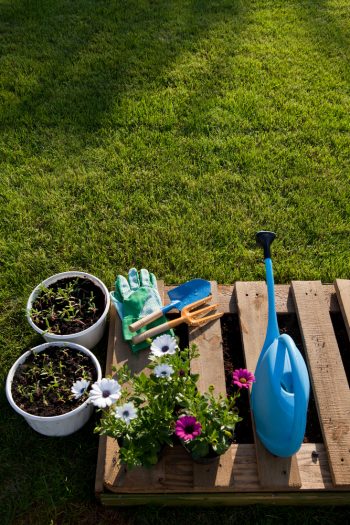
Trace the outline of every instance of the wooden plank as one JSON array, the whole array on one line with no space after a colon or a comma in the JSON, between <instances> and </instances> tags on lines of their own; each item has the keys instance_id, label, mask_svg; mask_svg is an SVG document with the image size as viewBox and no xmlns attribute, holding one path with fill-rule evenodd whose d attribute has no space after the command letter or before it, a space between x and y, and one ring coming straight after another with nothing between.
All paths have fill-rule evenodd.
<instances>
[{"instance_id":1,"label":"wooden plank","mask_svg":"<svg viewBox=\"0 0 350 525\"><path fill-rule=\"evenodd\" d=\"M278 314L282 314L295 313L295 307L290 285L282 285L275 285L275 294L276 310ZM226 313L236 314L238 313L236 296L235 285L218 285L219 304L220 310ZM333 312L337 312L340 311L334 285L332 284L323 284L324 298L327 304L328 309ZM166 286L164 290L168 291L175 286ZM169 298L167 298L165 303L169 303Z\"/></svg>"},{"instance_id":2,"label":"wooden plank","mask_svg":"<svg viewBox=\"0 0 350 525\"><path fill-rule=\"evenodd\" d=\"M329 467L327 455L324 444L316 443L303 443L296 455L297 457L299 471L302 483L301 490L313 490L318 489L321 491L330 490L334 489L331 475Z\"/></svg>"},{"instance_id":3,"label":"wooden plank","mask_svg":"<svg viewBox=\"0 0 350 525\"><path fill-rule=\"evenodd\" d=\"M335 284L335 288L339 304L347 331L350 340L350 280L342 279L336 279Z\"/></svg>"},{"instance_id":4,"label":"wooden plank","mask_svg":"<svg viewBox=\"0 0 350 525\"><path fill-rule=\"evenodd\" d=\"M162 461L158 463L157 468L151 469L138 468L129 472L122 466L118 464L118 452L119 448L117 442L109 436L106 441L105 462L104 469L104 486L110 489L115 486L127 485L130 488L134 486L141 487L145 484L151 487L157 487L158 479L163 476L162 471L163 466ZM148 363L149 350L145 349L137 353L133 353L128 343L124 341L122 333L122 327L120 319L113 306L111 311L109 339L108 342L106 368L106 374L112 374L112 366L118 366L127 363L132 373L138 373L142 371ZM164 296L164 283L158 280L158 287L161 298Z\"/></svg>"},{"instance_id":5,"label":"wooden plank","mask_svg":"<svg viewBox=\"0 0 350 525\"><path fill-rule=\"evenodd\" d=\"M124 470L119 475L118 480L107 488L111 491L117 493L125 493L136 492L143 494L169 492L190 493L249 492L265 492L259 482L255 446L251 444L234 444L218 461L207 465L201 465L193 463L186 451L180 446L166 449L158 465L152 469L144 469L141 474L136 468L128 473ZM276 492L283 492L290 490L299 493L316 489L323 493L330 491L335 491L332 481L326 450L323 444L305 443L301 447L297 454L300 475L302 482L301 489L294 487ZM193 480L194 472L197 466L202 468L202 477L197 479L197 485L194 486ZM339 489L345 491L349 494L345 487ZM228 470L227 466L228 462L230 466Z\"/></svg>"},{"instance_id":6,"label":"wooden plank","mask_svg":"<svg viewBox=\"0 0 350 525\"><path fill-rule=\"evenodd\" d=\"M204 464L194 463L194 491L218 491L222 490L227 491L241 490L246 491L259 489L259 485L255 454L255 447L252 445L233 445L222 455L212 463Z\"/></svg>"},{"instance_id":7,"label":"wooden plank","mask_svg":"<svg viewBox=\"0 0 350 525\"><path fill-rule=\"evenodd\" d=\"M198 389L202 392L206 392L211 384L215 387L215 393L221 393L226 394L225 376L221 328L220 319L207 324L203 327L189 328L189 340L190 344L194 343L198 346L200 354L199 358L193 361L191 371L200 375L198 383ZM217 282L211 282L212 303L218 302Z\"/></svg>"},{"instance_id":8,"label":"wooden plank","mask_svg":"<svg viewBox=\"0 0 350 525\"><path fill-rule=\"evenodd\" d=\"M254 371L265 339L267 324L267 290L265 282L237 282L236 287L237 301L243 346L245 357L246 365L249 370ZM301 481L296 457L295 455L290 458L282 458L274 456L264 447L258 438L255 431L254 420L253 422L253 429L255 438L258 468L260 483L263 488L270 488L277 489L297 487L301 487Z\"/></svg>"},{"instance_id":9,"label":"wooden plank","mask_svg":"<svg viewBox=\"0 0 350 525\"><path fill-rule=\"evenodd\" d=\"M104 487L104 480L106 464L107 436L99 436L99 444L97 462L96 466L95 487L95 493L98 497L103 491ZM112 374L111 366L113 357L114 346L114 338L116 319L116 312L115 308L111 303L109 314L109 328L107 349L106 362L106 367L105 376Z\"/></svg>"},{"instance_id":10,"label":"wooden plank","mask_svg":"<svg viewBox=\"0 0 350 525\"><path fill-rule=\"evenodd\" d=\"M226 395L226 389L223 352L223 347L220 318L202 327L189 329L189 344L195 343L198 347L200 354L199 358L195 360L191 363L191 369L193 373L199 374L198 389L202 392L208 391L209 386L213 385L215 389L215 394L222 394ZM206 477L207 486L214 488L222 483L222 479L230 480L232 469L232 461L225 461L225 454L220 459L220 469L218 461L211 466L211 475L208 475L207 465L195 463L193 467L194 489L202 484L203 477ZM212 303L218 303L217 282L211 282Z\"/></svg>"},{"instance_id":11,"label":"wooden plank","mask_svg":"<svg viewBox=\"0 0 350 525\"><path fill-rule=\"evenodd\" d=\"M119 493L124 493L137 492L141 493L164 492L188 492L192 491L193 485L193 463L189 455L182 446L178 445L172 448L168 447L165 448L159 461L153 468L135 468L129 471L124 467L120 468L115 479L111 484L107 483L105 487L112 492Z\"/></svg>"},{"instance_id":12,"label":"wooden plank","mask_svg":"<svg viewBox=\"0 0 350 525\"><path fill-rule=\"evenodd\" d=\"M106 444L107 436L100 436L99 439L98 451L96 467L95 484L95 494L98 498L104 490L104 482L105 466L106 448Z\"/></svg>"},{"instance_id":13,"label":"wooden plank","mask_svg":"<svg viewBox=\"0 0 350 525\"><path fill-rule=\"evenodd\" d=\"M336 487L343 486L350 487L350 392L329 313L324 301L322 285L319 281L302 282L294 281L292 285L300 327L307 359L321 427L329 458L333 482Z\"/></svg>"},{"instance_id":14,"label":"wooden plank","mask_svg":"<svg viewBox=\"0 0 350 525\"><path fill-rule=\"evenodd\" d=\"M194 493L180 494L176 493L148 494L105 494L101 495L101 500L102 504L110 506L160 505L173 506L198 506L202 507L225 506L237 506L258 504L263 505L318 505L349 505L349 495L345 492L332 492L306 491L303 493L297 493L292 492L282 493L271 492L231 493L217 493L213 494L203 493Z\"/></svg>"}]
</instances>

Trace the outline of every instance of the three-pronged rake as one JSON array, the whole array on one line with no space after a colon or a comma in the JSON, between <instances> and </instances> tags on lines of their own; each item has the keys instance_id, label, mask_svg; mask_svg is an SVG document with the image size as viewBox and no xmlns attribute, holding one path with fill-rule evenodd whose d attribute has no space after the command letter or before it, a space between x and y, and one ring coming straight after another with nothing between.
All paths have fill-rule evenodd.
<instances>
[{"instance_id":1,"label":"three-pronged rake","mask_svg":"<svg viewBox=\"0 0 350 525\"><path fill-rule=\"evenodd\" d=\"M132 340L133 344L137 344L162 333L185 322L190 326L195 327L202 326L208 322L219 318L224 314L221 312L210 315L205 315L213 311L218 307L218 304L210 305L200 309L198 307L207 303L212 299L211 295L203 299L193 302L182 309L181 313L181 317L172 320L150 329L138 335L134 336Z\"/></svg>"}]
</instances>

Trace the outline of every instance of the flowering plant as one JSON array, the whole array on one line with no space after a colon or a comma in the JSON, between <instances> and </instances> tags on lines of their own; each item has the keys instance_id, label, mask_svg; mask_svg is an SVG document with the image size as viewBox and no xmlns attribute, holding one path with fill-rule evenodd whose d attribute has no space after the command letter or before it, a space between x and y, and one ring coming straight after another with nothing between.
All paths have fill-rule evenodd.
<instances>
[{"instance_id":1,"label":"flowering plant","mask_svg":"<svg viewBox=\"0 0 350 525\"><path fill-rule=\"evenodd\" d=\"M173 445L175 435L191 453L194 459L205 456L211 451L221 454L227 449L232 441L236 423L241 420L235 407L235 401L239 394L239 390L229 399L223 396L215 397L211 387L206 395L199 393L197 387L198 375L191 373L191 361L199 356L195 344L179 352L176 340L169 335L162 335L154 340L151 346L150 365L138 375L132 376L126 364L116 371L116 379L105 379L93 385L90 394L90 400L104 412L96 431L117 439L120 446L119 455L120 461L130 468L137 466L151 466L157 462L160 451L164 445ZM245 378L240 374L241 380Z\"/></svg>"},{"instance_id":2,"label":"flowering plant","mask_svg":"<svg viewBox=\"0 0 350 525\"><path fill-rule=\"evenodd\" d=\"M237 423L243 419L238 414L238 410L235 406L236 399L239 395L239 391L229 398L222 395L214 396L214 387L211 386L208 393L202 394L198 393L191 398L187 398L180 395L179 400L183 408L180 416L176 423L175 434L179 437L194 459L205 457L212 455L221 455L228 449L234 438L234 430Z\"/></svg>"}]
</instances>

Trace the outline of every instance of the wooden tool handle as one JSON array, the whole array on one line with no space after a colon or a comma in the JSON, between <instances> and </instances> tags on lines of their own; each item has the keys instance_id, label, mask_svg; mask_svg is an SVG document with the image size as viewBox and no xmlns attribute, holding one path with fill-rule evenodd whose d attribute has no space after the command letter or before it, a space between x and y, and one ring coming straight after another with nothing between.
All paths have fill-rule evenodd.
<instances>
[{"instance_id":1,"label":"wooden tool handle","mask_svg":"<svg viewBox=\"0 0 350 525\"><path fill-rule=\"evenodd\" d=\"M129 331L134 332L138 330L144 326L159 318L163 315L163 310L159 309L152 313L129 325Z\"/></svg>"},{"instance_id":2,"label":"wooden tool handle","mask_svg":"<svg viewBox=\"0 0 350 525\"><path fill-rule=\"evenodd\" d=\"M162 333L184 322L183 318L179 317L179 318L173 320L162 324L151 329L147 330L141 334L137 335L132 338L132 342L133 344L137 344L144 341L149 338L153 337Z\"/></svg>"}]
</instances>

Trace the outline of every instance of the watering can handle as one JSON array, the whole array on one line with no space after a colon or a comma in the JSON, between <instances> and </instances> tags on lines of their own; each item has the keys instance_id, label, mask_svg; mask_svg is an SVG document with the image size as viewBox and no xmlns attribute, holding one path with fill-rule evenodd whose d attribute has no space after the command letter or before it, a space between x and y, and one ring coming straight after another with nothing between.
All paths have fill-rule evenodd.
<instances>
[{"instance_id":1,"label":"watering can handle","mask_svg":"<svg viewBox=\"0 0 350 525\"><path fill-rule=\"evenodd\" d=\"M298 362L297 350L293 341L287 334L283 334L278 338L286 348L287 350L291 366L294 389L295 402L294 405L295 407L292 436L293 441L300 431L300 425L304 423L306 419L306 413L308 405L309 395L309 379L306 367L304 361ZM306 374L305 375L306 383L302 380L297 370L304 365Z\"/></svg>"},{"instance_id":2,"label":"watering can handle","mask_svg":"<svg viewBox=\"0 0 350 525\"><path fill-rule=\"evenodd\" d=\"M258 231L256 235L256 240L258 245L262 246L264 250L264 259L271 258L271 256L270 247L273 241L276 237L276 233L269 231Z\"/></svg>"}]
</instances>

